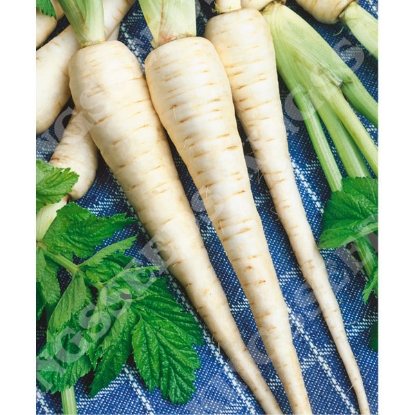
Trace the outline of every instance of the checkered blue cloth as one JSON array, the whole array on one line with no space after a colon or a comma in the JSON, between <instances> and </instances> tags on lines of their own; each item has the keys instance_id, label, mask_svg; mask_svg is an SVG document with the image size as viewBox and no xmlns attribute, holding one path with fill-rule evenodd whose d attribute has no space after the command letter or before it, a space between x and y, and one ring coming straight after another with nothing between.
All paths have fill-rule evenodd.
<instances>
[{"instance_id":1,"label":"checkered blue cloth","mask_svg":"<svg viewBox=\"0 0 415 415\"><path fill-rule=\"evenodd\" d=\"M281 287L288 306L294 340L314 414L359 414L357 401L342 363L314 298L300 271L286 235L273 206L266 184L254 165L248 162L253 194L264 228ZM148 415L187 414L262 414L262 410L250 391L232 368L226 355L220 350L190 303L184 291L172 277L171 286L176 297L199 322L204 334L204 345L197 347L202 366L197 372L196 393L186 405L174 405L162 398L159 391L148 392L132 360L128 361L118 378L94 398L88 396L89 375L77 382L75 390L79 414L144 414ZM377 318L377 300L373 298L365 305L362 300L362 290L365 284L365 279L352 255L344 249L322 251L344 319L347 334L361 371L372 413L378 413L378 355L368 347L370 328ZM285 413L291 413L281 382L266 355L247 301L198 195L197 190L184 164L172 146L173 156L186 193L200 225L200 229L213 265L228 297L230 307L246 344ZM292 162L299 190L315 237L320 235L323 209L330 195L330 190L315 154L303 122L292 114L286 86L279 80ZM313 26L353 69L370 93L377 99L377 61L369 55L348 30L339 23L332 26L320 24L292 1L287 4ZM136 216L106 164L101 159L94 183L86 195L77 202L97 215L109 215L126 212L131 216ZM120 30L119 39L132 50L142 65L151 48L149 41L151 37L137 1L124 19ZM62 135L63 127L73 107L71 100L54 125L46 132L37 137L37 159L49 160ZM44 393L37 387L36 409L38 414L61 414L61 403L59 394ZM138 233L138 240L129 253L147 264L149 259L142 255L142 249L150 239L140 223L123 233L124 238ZM202 36L207 19L213 15L213 0L197 0L197 14L198 32ZM359 4L377 18L377 0L361 0ZM45 326L42 320L37 327L37 344L39 348L45 343ZM252 151L239 124L247 160L252 160ZM362 118L370 134L377 140L377 130ZM68 24L65 17L51 36L55 35Z\"/></svg>"}]
</instances>

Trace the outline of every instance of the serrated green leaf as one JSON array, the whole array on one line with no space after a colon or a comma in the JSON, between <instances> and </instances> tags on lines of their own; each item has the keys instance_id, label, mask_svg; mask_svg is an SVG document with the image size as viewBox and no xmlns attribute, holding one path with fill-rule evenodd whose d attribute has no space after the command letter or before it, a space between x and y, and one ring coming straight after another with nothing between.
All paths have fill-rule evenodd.
<instances>
[{"instance_id":1,"label":"serrated green leaf","mask_svg":"<svg viewBox=\"0 0 415 415\"><path fill-rule=\"evenodd\" d=\"M169 321L169 325L174 329L176 336L180 336L182 340L188 343L201 345L203 342L203 337L199 325L195 319L191 314L184 312L182 307L177 302L174 298L156 297L148 295L136 304L139 307L143 309L146 314L159 319Z\"/></svg>"},{"instance_id":2,"label":"serrated green leaf","mask_svg":"<svg viewBox=\"0 0 415 415\"><path fill-rule=\"evenodd\" d=\"M42 297L44 302L53 308L56 305L60 298L61 294L60 288L57 276L59 265L55 263L46 257L41 249L38 246L36 249L36 278L39 288L39 293Z\"/></svg>"},{"instance_id":3,"label":"serrated green leaf","mask_svg":"<svg viewBox=\"0 0 415 415\"><path fill-rule=\"evenodd\" d=\"M170 399L172 403L181 404L188 402L195 390L194 383L193 383L196 378L195 371L200 368L200 361L197 353L188 342L186 342L176 333L175 328L168 320L153 316L141 316L140 322L133 331L133 351L136 364L141 376L149 389L152 390L156 387L160 388L164 399Z\"/></svg>"},{"instance_id":4,"label":"serrated green leaf","mask_svg":"<svg viewBox=\"0 0 415 415\"><path fill-rule=\"evenodd\" d=\"M41 160L36 160L36 213L43 207L48 204L58 203L66 194L70 192L73 186L77 181L79 176L68 168L64 169L55 167Z\"/></svg>"},{"instance_id":5,"label":"serrated green leaf","mask_svg":"<svg viewBox=\"0 0 415 415\"><path fill-rule=\"evenodd\" d=\"M110 329L113 322L113 315L109 311L107 305L107 290L103 289L98 294L97 302L90 319L87 325L87 329L84 335L86 339L95 345L95 346L88 351L88 354L92 363L95 368L101 355L100 345Z\"/></svg>"},{"instance_id":6,"label":"serrated green leaf","mask_svg":"<svg viewBox=\"0 0 415 415\"><path fill-rule=\"evenodd\" d=\"M75 275L57 304L50 318L48 326L48 336L54 336L58 332L71 320L74 315L89 303L89 294L82 277Z\"/></svg>"},{"instance_id":7,"label":"serrated green leaf","mask_svg":"<svg viewBox=\"0 0 415 415\"><path fill-rule=\"evenodd\" d=\"M158 345L157 337L153 333L152 328L141 318L139 322L134 328L132 334L132 339L134 358L138 369L150 392L160 385L161 367L163 360L163 354ZM153 353L147 353L145 352L152 349Z\"/></svg>"},{"instance_id":8,"label":"serrated green leaf","mask_svg":"<svg viewBox=\"0 0 415 415\"><path fill-rule=\"evenodd\" d=\"M186 403L195 391L193 383L196 377L195 372L200 366L199 356L193 346L195 344L203 344L203 339L200 327L194 317L184 311L182 306L175 300L166 283L166 278L154 278L148 288L132 305L140 317L140 321L133 330L133 352L135 361L141 376L149 389L159 388L164 398L169 399L174 403Z\"/></svg>"},{"instance_id":9,"label":"serrated green leaf","mask_svg":"<svg viewBox=\"0 0 415 415\"><path fill-rule=\"evenodd\" d=\"M117 317L108 334L105 338L101 345L101 350L102 358L96 368L94 379L91 385L91 397L95 396L101 389L105 387L118 376L130 353L131 349L131 345L132 329L137 322L137 317L130 307L126 307Z\"/></svg>"},{"instance_id":10,"label":"serrated green leaf","mask_svg":"<svg viewBox=\"0 0 415 415\"><path fill-rule=\"evenodd\" d=\"M123 253L124 252L131 247L136 239L136 236L134 236L114 243L108 246L103 248L100 250L87 260L82 263L80 267L82 270L86 267L92 268L97 266L101 264L103 260L117 252Z\"/></svg>"},{"instance_id":11,"label":"serrated green leaf","mask_svg":"<svg viewBox=\"0 0 415 415\"><path fill-rule=\"evenodd\" d=\"M135 221L130 218L126 218L124 214L118 214L111 217L97 217L87 210L74 203L69 203L57 212L57 216L46 233L42 241L47 246L49 250L61 253L72 253L80 258L85 258L94 254L96 247L102 245L105 239L111 238L117 230L120 230Z\"/></svg>"},{"instance_id":12,"label":"serrated green leaf","mask_svg":"<svg viewBox=\"0 0 415 415\"><path fill-rule=\"evenodd\" d=\"M125 255L119 253L115 253L106 257L104 262L97 265L93 267L85 267L83 263L82 266L87 278L92 284L99 282L105 282L110 279L120 274L123 270L127 268L134 263L134 259Z\"/></svg>"},{"instance_id":13,"label":"serrated green leaf","mask_svg":"<svg viewBox=\"0 0 415 415\"><path fill-rule=\"evenodd\" d=\"M37 357L36 361L37 369L37 373L36 375L38 383L43 391L52 393L61 392L66 389L73 386L79 378L87 374L91 370L92 366L87 355L83 355L71 362L67 363L58 360L48 351L47 347L44 347Z\"/></svg>"},{"instance_id":14,"label":"serrated green leaf","mask_svg":"<svg viewBox=\"0 0 415 415\"><path fill-rule=\"evenodd\" d=\"M378 230L378 180L366 177L364 178L347 178L342 180L342 191L333 192L324 212L323 217L323 229L319 243L319 248L337 248L355 240Z\"/></svg>"},{"instance_id":15,"label":"serrated green leaf","mask_svg":"<svg viewBox=\"0 0 415 415\"><path fill-rule=\"evenodd\" d=\"M154 278L154 274L159 271L159 267L144 267L142 268L132 265L120 272L112 282L115 288L127 288L135 299L142 299L147 296L155 294L157 287L156 283L158 279Z\"/></svg>"},{"instance_id":16,"label":"serrated green leaf","mask_svg":"<svg viewBox=\"0 0 415 415\"><path fill-rule=\"evenodd\" d=\"M39 11L44 14L51 17L57 18L55 10L51 2L51 0L36 0L36 6Z\"/></svg>"}]
</instances>

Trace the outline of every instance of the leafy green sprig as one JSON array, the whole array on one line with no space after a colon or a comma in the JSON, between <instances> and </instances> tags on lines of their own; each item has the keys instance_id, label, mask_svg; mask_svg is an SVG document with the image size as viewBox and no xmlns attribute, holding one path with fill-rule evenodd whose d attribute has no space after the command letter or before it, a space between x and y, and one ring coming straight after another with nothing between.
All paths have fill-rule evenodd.
<instances>
[{"instance_id":1,"label":"leafy green sprig","mask_svg":"<svg viewBox=\"0 0 415 415\"><path fill-rule=\"evenodd\" d=\"M361 177L351 178L342 178L341 190L333 191L323 214L323 228L319 243L319 248L336 248L353 243L357 249L362 265L366 271L367 279L362 295L363 301L367 303L371 295L378 296L378 260L377 251L371 242L370 236L377 236L378 230L378 180L370 177ZM378 326L377 321L372 327L370 337L370 347L374 350L378 350Z\"/></svg>"},{"instance_id":2,"label":"leafy green sprig","mask_svg":"<svg viewBox=\"0 0 415 415\"><path fill-rule=\"evenodd\" d=\"M192 315L187 314L168 289L168 277L158 276L159 268L154 266L142 267L132 257L125 255L125 251L131 248L136 238L132 237L111 244L107 242L116 232L135 222L123 214L118 214L111 217L98 217L75 203L70 203L56 212L56 216L44 235L36 243L36 254L37 320L45 313L47 317L46 342L37 357L37 380L42 389L53 393L70 391L77 380L92 370L95 374L91 386L91 397L95 395L117 377L131 353L141 377L150 391L159 388L164 398L176 403L187 403L194 391L195 372L200 366L200 359L193 345L201 345L203 341L200 327ZM54 183L55 200L62 198L73 178L66 170L45 167L38 161L39 182L39 191L45 182ZM70 274L71 279L65 290L58 280L58 271L63 268ZM44 200L39 196L40 205L44 206Z\"/></svg>"}]
</instances>

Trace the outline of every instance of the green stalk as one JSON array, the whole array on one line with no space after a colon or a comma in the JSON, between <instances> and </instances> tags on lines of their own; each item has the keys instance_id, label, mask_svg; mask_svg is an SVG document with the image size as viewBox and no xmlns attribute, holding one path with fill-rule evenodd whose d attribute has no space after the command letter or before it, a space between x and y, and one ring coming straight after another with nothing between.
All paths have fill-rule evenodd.
<instances>
[{"instance_id":1,"label":"green stalk","mask_svg":"<svg viewBox=\"0 0 415 415\"><path fill-rule=\"evenodd\" d=\"M176 0L172 1L158 0L138 0L149 29L153 37L151 44L155 48L163 44L178 38L192 36L196 36L196 15L195 2L187 0Z\"/></svg>"},{"instance_id":2,"label":"green stalk","mask_svg":"<svg viewBox=\"0 0 415 415\"><path fill-rule=\"evenodd\" d=\"M347 173L351 177L362 177L370 175L363 158L357 146L348 132L336 114L332 112L330 108L326 104L319 107L318 112L331 137Z\"/></svg>"},{"instance_id":3,"label":"green stalk","mask_svg":"<svg viewBox=\"0 0 415 415\"><path fill-rule=\"evenodd\" d=\"M64 268L74 276L76 274L80 272L81 272L78 265L74 264L73 262L62 255L48 251L44 246L42 248L42 243L40 242L39 241L38 246L42 249L43 249L45 255L52 259L55 262Z\"/></svg>"},{"instance_id":4,"label":"green stalk","mask_svg":"<svg viewBox=\"0 0 415 415\"><path fill-rule=\"evenodd\" d=\"M344 95L345 95L349 102L356 111L365 117L376 127L378 127L378 104L368 92L360 82L356 82L355 78L350 80L346 75L342 81L340 87Z\"/></svg>"},{"instance_id":5,"label":"green stalk","mask_svg":"<svg viewBox=\"0 0 415 415\"><path fill-rule=\"evenodd\" d=\"M68 197L64 197L61 201L52 205L46 205L36 214L36 244L42 249L42 243L41 241L49 227L55 218L58 210L67 204ZM74 388L71 387L61 392L62 408L64 415L77 415L77 409ZM61 255L57 254L50 254L48 251L44 250L45 254L50 256L54 256L62 262L63 266L72 273L78 270L78 267L70 261ZM46 308L46 312L48 320L54 310L50 306Z\"/></svg>"},{"instance_id":6,"label":"green stalk","mask_svg":"<svg viewBox=\"0 0 415 415\"><path fill-rule=\"evenodd\" d=\"M298 66L307 65L308 71L332 81L347 97L353 107L376 126L378 122L378 105L374 98L369 94L355 74L316 30L292 10L280 3L274 2L266 6L262 13L270 26L277 56L277 66L280 71L280 55L285 52L291 60L298 62Z\"/></svg>"},{"instance_id":7,"label":"green stalk","mask_svg":"<svg viewBox=\"0 0 415 415\"><path fill-rule=\"evenodd\" d=\"M82 48L91 45L101 43L106 40L105 34L104 17L104 13L102 0L58 0L75 33L78 41Z\"/></svg>"},{"instance_id":8,"label":"green stalk","mask_svg":"<svg viewBox=\"0 0 415 415\"><path fill-rule=\"evenodd\" d=\"M336 114L342 122L366 159L375 174L378 175L378 149L375 143L350 106L342 97L341 91L337 90L331 97L331 106Z\"/></svg>"},{"instance_id":9,"label":"green stalk","mask_svg":"<svg viewBox=\"0 0 415 415\"><path fill-rule=\"evenodd\" d=\"M356 94L365 90L351 70L315 30L299 16L287 7L279 3L269 3L262 13L269 25L274 43L277 61L277 68L289 88L289 79L294 77L297 83L301 84L310 97L317 110L326 103L340 120L363 154L376 175L378 174L377 147L348 102L344 98L342 88L356 100ZM367 93L362 104L357 105L358 108L365 107L368 101L372 102L373 98ZM377 118L377 104L373 104L369 113Z\"/></svg>"},{"instance_id":10,"label":"green stalk","mask_svg":"<svg viewBox=\"0 0 415 415\"><path fill-rule=\"evenodd\" d=\"M319 118L311 101L303 89L299 85L294 96L294 99L303 117L303 120L305 124L317 156L321 165L326 178L331 189L341 189L341 184L342 176L338 166L335 160L320 122Z\"/></svg>"},{"instance_id":11,"label":"green stalk","mask_svg":"<svg viewBox=\"0 0 415 415\"><path fill-rule=\"evenodd\" d=\"M357 148L369 146L363 150L377 174L377 149L369 135L343 96L342 89L351 95L356 108L369 106L368 115L377 123L377 104L352 72L317 32L290 9L279 3L273 1L261 12L270 26L276 55L278 71L291 93L302 115L318 158L332 191L342 190L341 174L323 132L317 112L326 126L334 142L347 174L352 177L369 175L363 159ZM357 241L356 246L366 272L369 276L377 263L377 257L372 246L364 241ZM364 97L362 103L358 102L358 91Z\"/></svg>"},{"instance_id":12,"label":"green stalk","mask_svg":"<svg viewBox=\"0 0 415 415\"><path fill-rule=\"evenodd\" d=\"M74 387L70 387L70 388L65 389L61 394L63 413L65 415L77 415L77 411L76 400L75 396Z\"/></svg>"},{"instance_id":13,"label":"green stalk","mask_svg":"<svg viewBox=\"0 0 415 415\"><path fill-rule=\"evenodd\" d=\"M325 69L321 73L321 68L307 62L301 62L295 59L288 73L288 70L284 79L289 78L294 73L299 82L307 87L310 98L321 117L325 117L329 124L325 126L333 133L332 138L337 141L337 146L344 150L356 152L355 146L348 141L351 136L357 146L365 157L374 172L377 176L378 170L378 149L370 136L348 103L344 98L341 91L337 86L341 81L337 78L335 74ZM335 120L337 117L336 127L340 127L339 131L331 125ZM347 159L340 150L339 154L343 161ZM359 162L357 163L353 162L354 164L362 166L365 163ZM284 63L290 58L286 58L282 61ZM362 176L356 171L354 175ZM336 138L340 135L340 139Z\"/></svg>"},{"instance_id":14,"label":"green stalk","mask_svg":"<svg viewBox=\"0 0 415 415\"><path fill-rule=\"evenodd\" d=\"M358 2L353 2L340 14L339 18L342 22L345 25L350 29L353 34L366 49L377 59L378 57L378 20L356 3Z\"/></svg>"},{"instance_id":15,"label":"green stalk","mask_svg":"<svg viewBox=\"0 0 415 415\"><path fill-rule=\"evenodd\" d=\"M372 274L378 265L378 259L375 251L368 238L364 237L358 239L354 241L355 246L361 260L364 268L368 276L372 275Z\"/></svg>"}]
</instances>

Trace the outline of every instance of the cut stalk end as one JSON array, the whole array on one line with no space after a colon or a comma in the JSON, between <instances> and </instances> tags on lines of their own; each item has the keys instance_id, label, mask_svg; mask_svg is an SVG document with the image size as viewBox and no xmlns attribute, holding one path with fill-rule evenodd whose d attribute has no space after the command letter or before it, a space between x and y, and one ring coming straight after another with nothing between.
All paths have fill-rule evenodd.
<instances>
[{"instance_id":1,"label":"cut stalk end","mask_svg":"<svg viewBox=\"0 0 415 415\"><path fill-rule=\"evenodd\" d=\"M102 0L59 0L59 4L60 4L74 31L78 41L82 48L95 44L101 43L106 41L104 21L104 13Z\"/></svg>"},{"instance_id":2,"label":"cut stalk end","mask_svg":"<svg viewBox=\"0 0 415 415\"><path fill-rule=\"evenodd\" d=\"M153 48L157 48L163 44L174 40L180 38L192 36L196 36L196 15L195 2L188 0L167 1L161 0L138 0L149 29L153 37L152 44Z\"/></svg>"}]
</instances>

